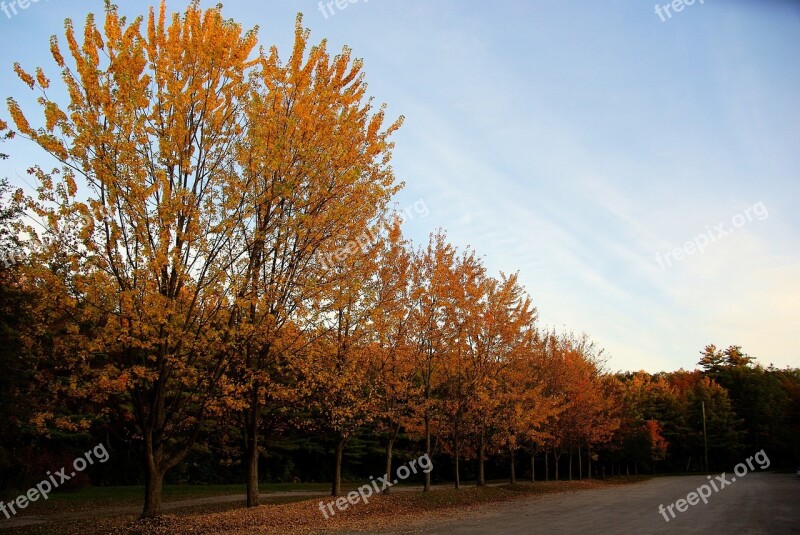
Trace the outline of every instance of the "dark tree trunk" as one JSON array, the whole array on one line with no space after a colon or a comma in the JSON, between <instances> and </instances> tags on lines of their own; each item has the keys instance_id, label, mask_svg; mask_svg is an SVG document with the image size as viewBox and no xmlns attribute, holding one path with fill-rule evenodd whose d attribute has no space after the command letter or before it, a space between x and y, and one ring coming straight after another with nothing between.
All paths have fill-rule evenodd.
<instances>
[{"instance_id":1,"label":"dark tree trunk","mask_svg":"<svg viewBox=\"0 0 800 535\"><path fill-rule=\"evenodd\" d=\"M483 427L481 427L479 438L478 465L478 471L477 486L481 486L485 485L484 468L485 446L485 436Z\"/></svg>"},{"instance_id":2,"label":"dark tree trunk","mask_svg":"<svg viewBox=\"0 0 800 535\"><path fill-rule=\"evenodd\" d=\"M577 456L578 460L578 479L581 480L583 479L582 466L582 453L581 448L582 447L578 446Z\"/></svg>"},{"instance_id":3,"label":"dark tree trunk","mask_svg":"<svg viewBox=\"0 0 800 535\"><path fill-rule=\"evenodd\" d=\"M515 451L513 447L509 448L510 458L510 484L512 485L516 484L515 463Z\"/></svg>"},{"instance_id":4,"label":"dark tree trunk","mask_svg":"<svg viewBox=\"0 0 800 535\"><path fill-rule=\"evenodd\" d=\"M569 455L567 461L567 475L569 476L569 480L572 481L572 447L570 447L569 450Z\"/></svg>"},{"instance_id":5,"label":"dark tree trunk","mask_svg":"<svg viewBox=\"0 0 800 535\"><path fill-rule=\"evenodd\" d=\"M592 458L591 447L587 447L587 457L588 473L587 477L592 480Z\"/></svg>"},{"instance_id":6,"label":"dark tree trunk","mask_svg":"<svg viewBox=\"0 0 800 535\"><path fill-rule=\"evenodd\" d=\"M545 481L549 481L549 453L547 449L545 449Z\"/></svg>"},{"instance_id":7,"label":"dark tree trunk","mask_svg":"<svg viewBox=\"0 0 800 535\"><path fill-rule=\"evenodd\" d=\"M385 466L385 477L388 482L392 473L393 446L399 431L399 424L397 424L392 430L391 434L388 439L386 447ZM383 490L383 494L389 494L390 488L388 487Z\"/></svg>"},{"instance_id":8,"label":"dark tree trunk","mask_svg":"<svg viewBox=\"0 0 800 535\"><path fill-rule=\"evenodd\" d=\"M563 454L564 453L556 453L556 452L555 448L553 452L554 464L554 480L557 481L559 480L559 469L560 459Z\"/></svg>"},{"instance_id":9,"label":"dark tree trunk","mask_svg":"<svg viewBox=\"0 0 800 535\"><path fill-rule=\"evenodd\" d=\"M335 450L335 465L334 476L332 484L332 496L339 496L341 492L341 473L343 453L346 441L342 434L338 434Z\"/></svg>"},{"instance_id":10,"label":"dark tree trunk","mask_svg":"<svg viewBox=\"0 0 800 535\"><path fill-rule=\"evenodd\" d=\"M429 459L431 454L431 437L430 420L430 416L426 409L424 417L425 435L425 450ZM431 471L428 471L425 475L424 485L423 492L427 492L431 490Z\"/></svg>"},{"instance_id":11,"label":"dark tree trunk","mask_svg":"<svg viewBox=\"0 0 800 535\"><path fill-rule=\"evenodd\" d=\"M246 420L246 438L247 442L246 455L246 496L247 507L255 507L259 505L259 449L258 445L260 404L258 393L259 388L258 384L254 384L251 394L250 406L247 411Z\"/></svg>"},{"instance_id":12,"label":"dark tree trunk","mask_svg":"<svg viewBox=\"0 0 800 535\"><path fill-rule=\"evenodd\" d=\"M459 418L457 417L455 422L454 429L454 458L455 464L454 468L455 474L455 478L454 485L455 489L460 489L460 441Z\"/></svg>"},{"instance_id":13,"label":"dark tree trunk","mask_svg":"<svg viewBox=\"0 0 800 535\"><path fill-rule=\"evenodd\" d=\"M535 482L535 446L531 446L531 483Z\"/></svg>"},{"instance_id":14,"label":"dark tree trunk","mask_svg":"<svg viewBox=\"0 0 800 535\"><path fill-rule=\"evenodd\" d=\"M143 511L141 517L144 518L152 518L160 516L161 498L163 483L165 472L158 466L154 455L148 453L145 468L145 499Z\"/></svg>"}]
</instances>

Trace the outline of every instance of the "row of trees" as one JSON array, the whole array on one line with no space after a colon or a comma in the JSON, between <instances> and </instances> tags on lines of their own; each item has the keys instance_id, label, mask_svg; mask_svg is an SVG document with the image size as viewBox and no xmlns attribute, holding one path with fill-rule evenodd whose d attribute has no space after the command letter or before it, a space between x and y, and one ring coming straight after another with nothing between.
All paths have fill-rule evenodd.
<instances>
[{"instance_id":1,"label":"row of trees","mask_svg":"<svg viewBox=\"0 0 800 535\"><path fill-rule=\"evenodd\" d=\"M347 49L331 58L324 42L312 47L298 17L293 52L284 63L275 48L255 50L256 34L193 2L183 14L168 16L164 5L129 23L108 3L102 27L89 15L80 41L71 21L66 22L67 61L56 38L50 47L69 102L53 101L46 72L15 67L20 80L38 93L44 121L35 127L14 98L7 102L16 133L33 141L58 162L57 168L31 167L37 195L7 194L2 217L5 258L15 259L2 268L3 369L4 473L20 466L19 453L33 442L45 450L77 438L115 442L114 459L140 455L145 487L144 517L159 515L162 484L169 472L202 471L193 462L198 452L214 450L218 465L236 459L243 468L248 506L258 505L260 473L270 449L264 440L326 436L332 445L332 493L339 494L347 448L369 434L383 447L383 470L390 475L397 443L452 460L452 478L459 487L462 472L474 469L478 484L484 484L488 459L506 458L512 483L520 454L530 459L530 478L534 478L537 459L552 460L555 478L564 463L571 479L576 458L579 476L597 474L596 461L653 465L697 454L694 438L696 399L703 399L715 419L709 429L720 452L734 451L742 431L722 383L730 366L752 370L749 361L719 361L704 374L617 376L604 372L602 354L587 337L541 330L536 324L536 311L516 274L491 276L475 251L455 249L439 231L420 247L406 240L389 204L399 188L390 166L391 138L402 120L385 125L384 108L372 108L360 64ZM796 402L795 391L782 399L788 406ZM776 436L768 428L753 441ZM682 442L681 449L671 456L669 444Z\"/></svg>"},{"instance_id":2,"label":"row of trees","mask_svg":"<svg viewBox=\"0 0 800 535\"><path fill-rule=\"evenodd\" d=\"M164 5L130 24L108 3L102 28L88 16L80 43L70 20L65 24L69 62L54 37L50 47L68 94L67 106L49 98L50 82L41 67L31 74L16 64L17 76L40 95L44 124L35 128L14 98L7 105L17 132L34 142L61 164L57 169L31 168L39 194L22 206L33 216L15 223L13 235L25 235L25 261L16 266L18 290L28 296L33 329L19 331L36 379L53 392L33 417L40 429L90 430L98 421L120 423L142 445L146 488L144 516L158 515L164 475L183 461L208 427L238 424L243 439L249 506L257 505L261 433L287 424L312 425L336 436L334 495L339 492L342 453L353 432L374 419L389 429L386 465L391 468L392 437L403 425L419 425L427 453L447 407L455 459L472 454L466 439L477 435L476 454L482 464L488 447L501 440L512 452L564 404L558 373L530 378L537 365L535 312L515 277L490 278L474 253L459 253L438 233L426 248L416 251L401 238L399 222L388 215L387 204L398 188L389 163L392 145L389 138L401 121L384 128L384 109L373 112L359 62L346 50L331 59L324 42L312 48L298 18L293 51L285 65L274 48L254 53L256 35L223 18L219 8L204 10L193 2L182 16L169 17ZM559 341L568 365L584 357L585 342ZM574 440L582 414L560 432ZM585 381L592 381L598 371L587 360ZM515 416L517 422L503 430L501 415Z\"/></svg>"}]
</instances>

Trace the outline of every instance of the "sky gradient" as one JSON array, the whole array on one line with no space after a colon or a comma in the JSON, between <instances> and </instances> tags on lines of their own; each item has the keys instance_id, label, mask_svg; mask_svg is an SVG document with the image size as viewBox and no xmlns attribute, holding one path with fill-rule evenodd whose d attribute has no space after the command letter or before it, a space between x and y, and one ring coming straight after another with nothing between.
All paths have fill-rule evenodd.
<instances>
[{"instance_id":1,"label":"sky gradient","mask_svg":"<svg viewBox=\"0 0 800 535\"><path fill-rule=\"evenodd\" d=\"M429 214L409 221L404 231L419 245L436 228L444 228L455 246L475 248L492 273L518 271L539 312L540 325L585 332L605 348L609 370L658 370L693 369L705 344L738 345L764 365L800 366L800 185L800 3L791 1L699 0L662 21L651 1L580 2L550 1L360 0L332 10L316 1L228 0L223 13L249 28L258 25L261 45L277 45L284 59L290 51L296 14L302 10L313 43L325 38L333 52L347 44L364 62L370 94L388 105L388 118L404 115L407 121L395 137L393 168L406 187L396 200L401 208L423 199ZM47 49L50 34L62 35L65 16L81 24L88 10L101 14L102 1L42 0L7 16L0 10L0 94L17 98L27 112L34 112L33 96L11 71L14 60L30 70L40 64L55 82L58 75ZM2 148L13 157L0 165L0 175L27 189L23 170L43 159L30 142L18 139ZM117 1L122 13L143 14L146 2ZM186 4L172 1L169 10L181 10Z\"/></svg>"}]
</instances>

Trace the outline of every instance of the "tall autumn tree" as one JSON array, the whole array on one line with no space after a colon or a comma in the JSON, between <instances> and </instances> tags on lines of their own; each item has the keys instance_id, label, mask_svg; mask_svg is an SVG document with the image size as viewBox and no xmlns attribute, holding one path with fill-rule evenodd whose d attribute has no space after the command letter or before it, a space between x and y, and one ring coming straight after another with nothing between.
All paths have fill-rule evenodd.
<instances>
[{"instance_id":1,"label":"tall autumn tree","mask_svg":"<svg viewBox=\"0 0 800 535\"><path fill-rule=\"evenodd\" d=\"M235 222L240 219L245 196L235 188L234 147L244 134L243 102L247 97L246 73L257 36L223 17L218 7L203 11L195 1L181 14L167 15L165 5L130 23L107 1L104 25L97 25L93 15L87 16L81 44L71 19L66 21L67 60L56 37L51 40L51 51L69 95L66 105L49 99L50 82L40 67L32 75L16 64L15 69L22 81L42 94L38 100L44 112L44 126L35 129L13 98L7 103L17 129L61 163L61 168L51 173L38 169L39 201L32 206L46 226L39 244L53 243L71 230L73 239L59 250L73 291L85 302L97 324L90 337L68 361L85 396L103 400L122 391L142 445L146 484L143 517L159 515L163 475L186 458L216 397L230 351L226 343L232 303L227 297L230 246Z\"/></svg>"},{"instance_id":2,"label":"tall autumn tree","mask_svg":"<svg viewBox=\"0 0 800 535\"><path fill-rule=\"evenodd\" d=\"M510 355L510 361L500 377L498 413L496 420L497 429L494 440L502 450L508 451L510 467L509 479L511 484L516 483L515 460L517 451L527 444L542 444L548 436L547 425L559 416L561 409L559 400L547 390L546 370L541 360L539 351L540 341L533 324L522 328L523 344ZM531 479L535 480L535 450L531 451Z\"/></svg>"},{"instance_id":3,"label":"tall autumn tree","mask_svg":"<svg viewBox=\"0 0 800 535\"><path fill-rule=\"evenodd\" d=\"M518 274L507 276L501 274L500 278L487 277L484 281L483 295L478 310L466 332L470 356L469 372L476 398L474 415L477 449L478 470L477 485L485 485L485 463L488 448L492 443L494 434L499 431L507 432L506 424L500 417L504 377L520 354L528 349L529 331L536 317L536 312L529 297L518 281Z\"/></svg>"},{"instance_id":4,"label":"tall autumn tree","mask_svg":"<svg viewBox=\"0 0 800 535\"><path fill-rule=\"evenodd\" d=\"M411 417L413 402L420 394L418 386L413 381L414 369L410 346L412 253L410 243L403 239L400 218L394 218L385 239L381 240L375 284L376 306L372 309L373 350L374 357L371 362L374 370L376 405L378 413L377 423L378 431L385 438L385 467L384 474L387 480L391 477L394 445L402 426ZM389 486L383 492L389 494Z\"/></svg>"},{"instance_id":5,"label":"tall autumn tree","mask_svg":"<svg viewBox=\"0 0 800 535\"><path fill-rule=\"evenodd\" d=\"M311 365L313 375L318 383L319 389L313 404L321 429L332 436L334 444L334 476L332 484L332 496L338 496L341 491L341 476L344 449L359 427L373 419L377 409L374 396L375 368L371 361L375 357L374 330L371 321L378 306L376 289L377 251L380 246L376 243L370 247L355 251L332 268L337 274L327 296L326 311L317 327L322 331L318 341L318 356Z\"/></svg>"},{"instance_id":6,"label":"tall autumn tree","mask_svg":"<svg viewBox=\"0 0 800 535\"><path fill-rule=\"evenodd\" d=\"M414 407L415 416L421 425L411 427L413 431L418 431L423 436L425 453L430 457L432 453L432 436L438 405L438 392L443 381L443 368L447 352L451 350L450 323L454 285L454 268L456 261L456 249L446 241L443 231L431 235L426 247L415 252L412 265L411 321L410 342L411 357L414 364L414 381L419 387L421 394ZM428 471L425 475L424 492L431 489L431 475Z\"/></svg>"},{"instance_id":7,"label":"tall autumn tree","mask_svg":"<svg viewBox=\"0 0 800 535\"><path fill-rule=\"evenodd\" d=\"M19 264L22 259L22 247L18 235L24 203L20 192L15 192L5 178L0 178L0 418L4 423L4 430L0 439L0 470L5 476L0 486L4 490L26 484L21 479L6 475L24 473L20 453L28 447L26 443L27 435L24 430L35 405L31 401L28 388L30 371L23 335L24 326L35 323L35 317L31 312L31 303L33 296L19 276ZM0 119L0 143L8 138L7 124ZM8 156L0 151L0 161Z\"/></svg>"},{"instance_id":8,"label":"tall autumn tree","mask_svg":"<svg viewBox=\"0 0 800 535\"><path fill-rule=\"evenodd\" d=\"M474 251L468 250L460 254L452 267L450 296L446 308L446 314L443 327L447 342L447 351L443 354L442 377L438 403L441 415L441 433L449 437L444 443L444 449L454 457L454 480L455 488L460 488L460 475L461 459L472 459L475 453L468 441L473 435L478 400L471 365L473 361L473 353L470 346L472 328L478 321L486 295L486 279L485 268L481 260Z\"/></svg>"},{"instance_id":9,"label":"tall autumn tree","mask_svg":"<svg viewBox=\"0 0 800 535\"><path fill-rule=\"evenodd\" d=\"M245 312L236 319L241 336L237 379L247 392L243 433L246 438L247 506L258 505L259 434L265 415L273 406L284 404L285 377L278 370L292 369L292 353L284 349L295 345L299 335L307 339L326 334L318 329L334 311L340 289L364 274L340 268L374 242L371 229L384 212L391 196L399 189L389 163L393 146L388 138L403 123L401 118L384 127L385 108L374 110L366 92L362 61L353 59L348 48L331 58L325 42L309 47L309 33L297 18L293 50L284 64L275 47L258 55L258 68L245 109L248 130L237 150L237 161L242 173L236 180L247 199L247 210L235 229L245 251L237 265L237 285L234 291Z\"/></svg>"}]
</instances>

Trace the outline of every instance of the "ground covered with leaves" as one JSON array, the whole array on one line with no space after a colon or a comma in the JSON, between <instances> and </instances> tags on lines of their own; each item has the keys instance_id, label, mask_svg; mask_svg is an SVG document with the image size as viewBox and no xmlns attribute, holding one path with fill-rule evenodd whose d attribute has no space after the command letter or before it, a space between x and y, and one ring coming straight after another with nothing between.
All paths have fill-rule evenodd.
<instances>
[{"instance_id":1,"label":"ground covered with leaves","mask_svg":"<svg viewBox=\"0 0 800 535\"><path fill-rule=\"evenodd\" d=\"M102 534L146 535L199 534L271 534L376 533L400 530L410 532L468 513L477 511L489 504L553 493L589 490L644 481L645 477L624 477L608 480L595 480L525 483L480 488L440 489L428 493L414 492L396 492L387 496L372 496L367 503L357 503L327 519L320 513L319 500L330 501L330 497L306 499L289 503L267 504L253 509L239 508L221 511L210 507L208 511L192 511L166 515L156 520L138 521L128 515L112 517L96 517L10 530L6 533L33 535Z\"/></svg>"}]
</instances>

